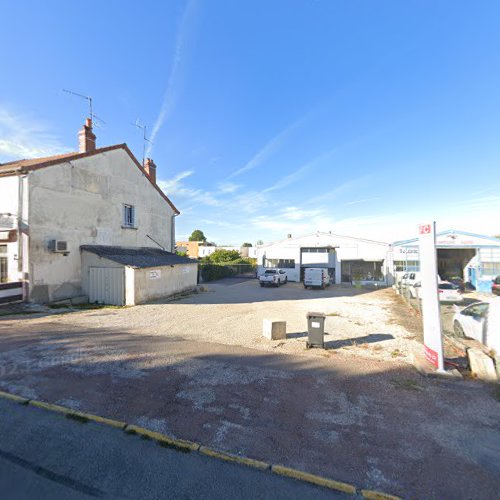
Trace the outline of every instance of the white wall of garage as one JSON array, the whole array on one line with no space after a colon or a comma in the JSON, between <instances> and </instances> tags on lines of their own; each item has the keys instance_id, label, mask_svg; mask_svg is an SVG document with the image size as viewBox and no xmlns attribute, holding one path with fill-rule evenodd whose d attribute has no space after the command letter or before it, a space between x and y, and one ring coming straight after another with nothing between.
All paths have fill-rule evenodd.
<instances>
[{"instance_id":1,"label":"white wall of garage","mask_svg":"<svg viewBox=\"0 0 500 500\"><path fill-rule=\"evenodd\" d=\"M386 267L385 263L390 247L387 243L328 233L318 232L295 238L289 238L266 245L257 247L257 259L258 275L265 271L264 263L265 259L292 259L296 262L294 269L284 268L290 281L300 281L301 255L301 248L328 247L335 247L334 263L331 256L329 262L325 261L325 267L335 267L336 284L341 282L341 260L383 261L384 277L386 273ZM326 260L330 254L303 254L302 264L307 264L309 259L323 255Z\"/></svg>"}]
</instances>

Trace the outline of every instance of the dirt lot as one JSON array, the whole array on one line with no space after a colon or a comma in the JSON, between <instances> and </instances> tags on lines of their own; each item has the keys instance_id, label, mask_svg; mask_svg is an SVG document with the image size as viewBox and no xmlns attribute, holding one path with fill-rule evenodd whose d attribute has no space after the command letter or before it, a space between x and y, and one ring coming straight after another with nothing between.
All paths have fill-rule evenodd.
<instances>
[{"instance_id":1,"label":"dirt lot","mask_svg":"<svg viewBox=\"0 0 500 500\"><path fill-rule=\"evenodd\" d=\"M238 283L230 281L209 286L213 290L165 304L153 304L123 309L104 309L57 315L3 317L0 321L0 389L123 420L222 449L413 498L495 498L500 488L500 395L492 387L471 381L422 379L406 361L406 349L417 341L419 319L390 290L366 291L349 288L310 291L291 284L278 289L262 289L253 281ZM327 312L328 350L305 350L305 313L310 310ZM268 317L286 318L291 340L270 343L261 338L262 319Z\"/></svg>"},{"instance_id":2,"label":"dirt lot","mask_svg":"<svg viewBox=\"0 0 500 500\"><path fill-rule=\"evenodd\" d=\"M47 321L85 328L122 329L141 334L179 337L196 341L211 342L312 356L325 356L349 353L379 359L400 359L408 362L408 354L412 346L416 346L416 339L422 337L419 317L390 289L374 290L364 290L347 287L331 287L325 290L305 290L301 284L289 283L279 288L261 288L256 280L225 280L218 283L206 285L207 291L171 302L150 304L132 308L83 311L66 315L50 316L36 320L41 326ZM325 340L327 351L311 349L306 351L307 331L306 313L310 311L322 312L327 315L325 327ZM287 321L287 340L271 342L262 337L262 325L265 318L279 319Z\"/></svg>"}]
</instances>

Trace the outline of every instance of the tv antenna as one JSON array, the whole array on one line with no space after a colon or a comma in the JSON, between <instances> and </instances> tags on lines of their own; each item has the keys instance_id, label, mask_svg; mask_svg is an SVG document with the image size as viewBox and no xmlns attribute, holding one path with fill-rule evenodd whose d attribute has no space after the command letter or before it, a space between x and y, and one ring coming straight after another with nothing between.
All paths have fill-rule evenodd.
<instances>
[{"instance_id":1,"label":"tv antenna","mask_svg":"<svg viewBox=\"0 0 500 500\"><path fill-rule=\"evenodd\" d=\"M97 116L93 111L93 106L92 104L93 100L91 96L87 96L70 90L64 89L62 89L62 91L87 100L89 104L89 117L94 125L98 127L99 129L101 126L98 122L102 124L106 124L106 122Z\"/></svg>"},{"instance_id":2,"label":"tv antenna","mask_svg":"<svg viewBox=\"0 0 500 500\"><path fill-rule=\"evenodd\" d=\"M145 162L145 158L146 144L147 143L153 144L153 142L148 139L147 136L147 126L145 125L141 125L138 118L135 123L131 123L131 125L142 130L143 132L143 151L142 160L142 164L143 166Z\"/></svg>"}]
</instances>

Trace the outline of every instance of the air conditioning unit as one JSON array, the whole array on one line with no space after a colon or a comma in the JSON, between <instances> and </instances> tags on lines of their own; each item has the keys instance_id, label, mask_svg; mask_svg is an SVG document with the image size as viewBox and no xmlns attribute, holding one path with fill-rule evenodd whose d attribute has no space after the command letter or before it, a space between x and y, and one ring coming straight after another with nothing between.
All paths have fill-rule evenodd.
<instances>
[{"instance_id":1,"label":"air conditioning unit","mask_svg":"<svg viewBox=\"0 0 500 500\"><path fill-rule=\"evenodd\" d=\"M51 240L49 244L49 250L55 253L65 253L63 254L69 253L68 247L68 243L67 241L59 240Z\"/></svg>"}]
</instances>

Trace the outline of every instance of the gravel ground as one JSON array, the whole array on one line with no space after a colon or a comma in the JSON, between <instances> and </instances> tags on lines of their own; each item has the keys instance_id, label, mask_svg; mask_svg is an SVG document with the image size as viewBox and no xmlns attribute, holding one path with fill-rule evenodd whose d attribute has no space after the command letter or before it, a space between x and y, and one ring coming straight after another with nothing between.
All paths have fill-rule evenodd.
<instances>
[{"instance_id":1,"label":"gravel ground","mask_svg":"<svg viewBox=\"0 0 500 500\"><path fill-rule=\"evenodd\" d=\"M4 316L0 321L0 388L23 396L58 403L89 412L120 419L228 451L294 467L411 498L495 498L499 490L500 458L499 396L495 388L472 381L423 378L406 361L406 350L419 341L419 317L391 289L372 291L335 287L325 291L309 291L291 283L278 289L261 289L254 280L237 283L230 281L210 285L208 291L163 304L158 303L130 308L88 310L67 314L51 314L51 310L27 316ZM327 317L328 349L305 349L305 315L308 310L336 314ZM290 339L279 342L268 342L261 337L263 317L286 318Z\"/></svg>"},{"instance_id":2,"label":"gravel ground","mask_svg":"<svg viewBox=\"0 0 500 500\"><path fill-rule=\"evenodd\" d=\"M311 356L326 356L341 353L386 360L393 359L408 361L411 348L417 346L421 333L420 321L416 313L391 289L365 290L348 287L331 287L326 290L305 290L301 284L289 283L279 288L261 288L256 280L235 281L227 280L203 287L206 291L169 302L148 304L130 308L91 310L31 319L41 325L47 321L76 326L109 329L124 329L133 333L166 336L232 345ZM319 349L306 349L307 333L306 315L308 311L322 312L327 315L325 326L325 342L327 351ZM270 341L262 337L262 325L265 318L285 320L287 324L287 341Z\"/></svg>"}]
</instances>

